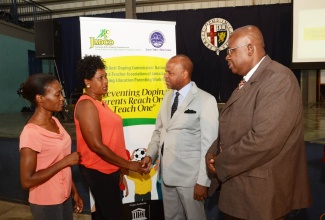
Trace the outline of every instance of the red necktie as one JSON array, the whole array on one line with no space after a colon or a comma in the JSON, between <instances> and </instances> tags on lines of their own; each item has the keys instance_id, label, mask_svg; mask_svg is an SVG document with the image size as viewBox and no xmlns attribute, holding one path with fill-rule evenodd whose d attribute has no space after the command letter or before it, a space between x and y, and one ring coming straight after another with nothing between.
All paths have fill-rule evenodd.
<instances>
[{"instance_id":1,"label":"red necktie","mask_svg":"<svg viewBox=\"0 0 325 220\"><path fill-rule=\"evenodd\" d=\"M238 90L242 88L243 87L245 82L246 82L243 78L238 85Z\"/></svg>"}]
</instances>

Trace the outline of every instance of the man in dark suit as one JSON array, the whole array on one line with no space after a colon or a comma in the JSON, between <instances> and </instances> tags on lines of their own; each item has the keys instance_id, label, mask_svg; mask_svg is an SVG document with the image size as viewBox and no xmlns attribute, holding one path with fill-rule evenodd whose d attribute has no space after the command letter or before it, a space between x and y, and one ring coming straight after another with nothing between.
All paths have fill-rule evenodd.
<instances>
[{"instance_id":1,"label":"man in dark suit","mask_svg":"<svg viewBox=\"0 0 325 220\"><path fill-rule=\"evenodd\" d=\"M153 160L158 154L161 159L160 169L158 178L162 178L162 192L165 220L205 220L204 200L207 196L207 188L210 184L210 180L207 175L207 171L205 161L205 155L208 149L217 137L218 133L218 112L217 103L214 97L210 94L198 88L195 83L191 80L193 64L187 56L183 55L178 55L173 57L167 62L166 67L165 79L167 87L170 89L164 96L158 116L156 120L156 125L146 153L147 155L142 161L143 166L147 168L144 172L148 172Z\"/></svg>"},{"instance_id":2,"label":"man in dark suit","mask_svg":"<svg viewBox=\"0 0 325 220\"><path fill-rule=\"evenodd\" d=\"M221 182L221 188L218 206L220 210L226 214L226 219L240 219L263 220L284 219L290 211L311 206L311 197L308 179L304 140L303 119L303 108L300 88L296 78L290 69L272 60L266 55L262 33L256 26L244 26L234 31L229 40L229 47L226 58L229 66L233 73L243 76L243 80L232 94L220 113L219 128L219 136L209 149L206 158L206 164L210 173L213 177L209 192L210 196Z\"/></svg>"}]
</instances>

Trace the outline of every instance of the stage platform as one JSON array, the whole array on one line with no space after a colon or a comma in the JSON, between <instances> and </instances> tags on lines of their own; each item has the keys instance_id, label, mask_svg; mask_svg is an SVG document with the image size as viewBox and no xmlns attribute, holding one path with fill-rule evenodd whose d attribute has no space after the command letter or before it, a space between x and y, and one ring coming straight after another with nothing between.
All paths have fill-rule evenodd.
<instances>
[{"instance_id":1,"label":"stage platform","mask_svg":"<svg viewBox=\"0 0 325 220\"><path fill-rule=\"evenodd\" d=\"M314 105L305 106L304 111L305 137L304 135L305 140L312 143L316 143L325 144L325 103L312 104ZM4 114L0 114L0 138L19 138L21 132L24 126L32 115L32 112L16 112L18 113ZM72 110L68 117L64 114L58 113L54 115L59 119L63 126L71 136L72 140L75 140L75 127L72 116ZM222 104L218 105L220 111L223 105Z\"/></svg>"},{"instance_id":2,"label":"stage platform","mask_svg":"<svg viewBox=\"0 0 325 220\"><path fill-rule=\"evenodd\" d=\"M32 112L17 112L19 113L4 114L0 114L0 138L19 138L21 132L23 128L33 114ZM63 126L71 136L72 140L75 140L75 126L73 120L74 119L68 118L63 114L59 113L54 114L59 120Z\"/></svg>"}]
</instances>

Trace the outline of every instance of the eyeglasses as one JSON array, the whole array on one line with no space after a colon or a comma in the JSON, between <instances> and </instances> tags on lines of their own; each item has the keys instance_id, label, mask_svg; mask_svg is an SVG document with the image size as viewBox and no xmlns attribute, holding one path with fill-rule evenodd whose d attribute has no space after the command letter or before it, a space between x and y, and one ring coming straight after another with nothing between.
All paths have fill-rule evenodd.
<instances>
[{"instance_id":1,"label":"eyeglasses","mask_svg":"<svg viewBox=\"0 0 325 220\"><path fill-rule=\"evenodd\" d=\"M244 44L246 45L241 45L236 47L230 48L227 49L227 55L231 56L233 50L234 50L241 47L247 46L250 44Z\"/></svg>"}]
</instances>

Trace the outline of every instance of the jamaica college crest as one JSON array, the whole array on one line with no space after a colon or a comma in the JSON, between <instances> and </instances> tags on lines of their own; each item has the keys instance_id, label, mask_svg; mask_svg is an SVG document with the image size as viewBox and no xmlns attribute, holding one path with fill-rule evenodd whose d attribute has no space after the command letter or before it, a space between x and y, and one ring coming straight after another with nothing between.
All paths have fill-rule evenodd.
<instances>
[{"instance_id":1,"label":"jamaica college crest","mask_svg":"<svg viewBox=\"0 0 325 220\"><path fill-rule=\"evenodd\" d=\"M207 48L211 50L215 51L218 56L220 51L226 49L228 46L228 40L230 36L230 35L233 31L233 29L231 25L228 21L221 18L213 18L206 22L203 26L201 32L201 38L203 43Z\"/></svg>"}]
</instances>

